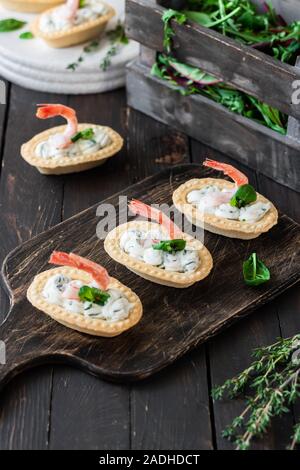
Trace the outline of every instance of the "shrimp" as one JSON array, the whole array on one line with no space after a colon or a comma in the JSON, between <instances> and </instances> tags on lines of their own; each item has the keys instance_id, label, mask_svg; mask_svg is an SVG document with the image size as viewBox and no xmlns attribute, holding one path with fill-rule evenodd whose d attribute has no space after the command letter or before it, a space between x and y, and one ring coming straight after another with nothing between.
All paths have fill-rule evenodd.
<instances>
[{"instance_id":1,"label":"shrimp","mask_svg":"<svg viewBox=\"0 0 300 470\"><path fill-rule=\"evenodd\" d=\"M84 271L90 274L94 280L105 290L107 290L110 281L110 277L106 269L98 264L87 259L72 253L67 253L55 251L50 255L49 263L61 266L67 266L79 269Z\"/></svg>"},{"instance_id":2,"label":"shrimp","mask_svg":"<svg viewBox=\"0 0 300 470\"><path fill-rule=\"evenodd\" d=\"M38 104L39 107L37 111L36 116L41 119L46 119L57 116L63 116L67 121L67 127L63 133L56 134L52 136L51 140L53 144L56 148L62 149L67 147L72 144L71 138L77 133L78 129L78 121L76 116L76 112L72 108L59 104Z\"/></svg>"},{"instance_id":3,"label":"shrimp","mask_svg":"<svg viewBox=\"0 0 300 470\"><path fill-rule=\"evenodd\" d=\"M216 160L206 159L203 164L204 166L215 169L216 170L222 171L225 175L229 176L235 183L237 187L247 184L248 184L248 178L241 172L235 168L231 165L215 161Z\"/></svg>"},{"instance_id":4,"label":"shrimp","mask_svg":"<svg viewBox=\"0 0 300 470\"><path fill-rule=\"evenodd\" d=\"M155 221L166 229L171 239L178 238L182 238L182 231L172 222L170 218L161 211L155 208L150 207L149 205L145 204L140 201L133 199L129 204L129 209L136 215L140 215Z\"/></svg>"},{"instance_id":5,"label":"shrimp","mask_svg":"<svg viewBox=\"0 0 300 470\"><path fill-rule=\"evenodd\" d=\"M60 10L60 14L67 20L74 22L75 17L80 4L80 1L78 0L67 0L66 4L61 7Z\"/></svg>"},{"instance_id":6,"label":"shrimp","mask_svg":"<svg viewBox=\"0 0 300 470\"><path fill-rule=\"evenodd\" d=\"M77 300L78 302L79 296L79 292L80 288L78 284L78 281L71 281L67 286L63 293L62 292L62 297L71 300Z\"/></svg>"}]
</instances>

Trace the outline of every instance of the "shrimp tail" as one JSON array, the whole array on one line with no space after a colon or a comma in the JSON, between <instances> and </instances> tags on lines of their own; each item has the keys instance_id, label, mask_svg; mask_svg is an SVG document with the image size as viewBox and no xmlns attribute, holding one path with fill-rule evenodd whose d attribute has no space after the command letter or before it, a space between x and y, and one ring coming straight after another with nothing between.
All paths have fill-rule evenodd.
<instances>
[{"instance_id":1,"label":"shrimp tail","mask_svg":"<svg viewBox=\"0 0 300 470\"><path fill-rule=\"evenodd\" d=\"M206 159L203 163L204 166L217 170L221 171L226 175L230 177L235 183L237 186L241 186L247 184L248 184L248 179L246 175L245 175L241 172L231 165L213 160L209 159Z\"/></svg>"},{"instance_id":2,"label":"shrimp tail","mask_svg":"<svg viewBox=\"0 0 300 470\"><path fill-rule=\"evenodd\" d=\"M41 119L46 119L51 118L57 116L61 116L67 120L67 125L65 131L62 133L56 134L52 136L52 141L56 148L65 148L71 145L72 142L71 139L78 131L78 122L75 110L67 106L60 104L37 104L38 108L36 114L37 117Z\"/></svg>"},{"instance_id":3,"label":"shrimp tail","mask_svg":"<svg viewBox=\"0 0 300 470\"><path fill-rule=\"evenodd\" d=\"M129 204L129 208L134 215L140 215L144 217L152 220L163 226L167 230L169 235L171 239L182 237L182 232L174 223L168 216L161 211L137 200L133 199Z\"/></svg>"},{"instance_id":4,"label":"shrimp tail","mask_svg":"<svg viewBox=\"0 0 300 470\"><path fill-rule=\"evenodd\" d=\"M68 253L55 251L50 255L49 263L61 266L66 266L76 268L84 271L90 274L95 281L105 290L107 289L110 281L110 277L106 269L98 264L87 259L77 255L73 253Z\"/></svg>"}]
</instances>

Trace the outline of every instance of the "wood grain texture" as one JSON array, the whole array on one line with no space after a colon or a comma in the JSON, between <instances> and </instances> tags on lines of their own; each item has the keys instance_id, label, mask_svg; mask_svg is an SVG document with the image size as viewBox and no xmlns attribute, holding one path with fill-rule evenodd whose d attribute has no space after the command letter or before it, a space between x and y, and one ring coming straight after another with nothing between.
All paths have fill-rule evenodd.
<instances>
[{"instance_id":1,"label":"wood grain texture","mask_svg":"<svg viewBox=\"0 0 300 470\"><path fill-rule=\"evenodd\" d=\"M300 79L300 71L291 65L285 64L261 52L244 45L213 30L189 21L181 26L173 20L172 25L175 32L173 43L173 53L179 60L201 68L239 89L254 96L289 115L300 118L300 107L290 101L293 90L292 85L294 81ZM163 24L161 17L165 9L159 5L149 4L148 0L126 0L126 27L128 36L140 43L156 51L163 52ZM194 47L198 43L201 47Z\"/></svg>"},{"instance_id":2,"label":"wood grain texture","mask_svg":"<svg viewBox=\"0 0 300 470\"><path fill-rule=\"evenodd\" d=\"M61 208L63 192L62 179L56 177L50 180L42 176L33 168L26 164L20 156L20 144L32 137L36 133L46 128L47 124L35 118L35 105L40 102L55 101L54 95L27 91L19 87L12 85L6 111L7 117L7 125L2 128L5 132L2 169L0 185L1 216L0 251L1 264L5 255L16 246L61 221ZM48 445L48 430L52 380L52 368L48 366L42 369L33 370L11 382L3 392L1 396L0 431L0 449L45 449ZM0 298L0 317L2 322L10 304L7 295L2 290Z\"/></svg>"},{"instance_id":3,"label":"wood grain texture","mask_svg":"<svg viewBox=\"0 0 300 470\"><path fill-rule=\"evenodd\" d=\"M252 169L257 170L278 182L300 192L299 176L300 172L300 162L299 158L300 142L288 136L284 136L243 116L233 113L221 105L201 95L181 96L170 84L155 77L151 76L149 67L144 66L137 61L128 67L127 80L127 86L128 102L130 106L156 119L177 129L202 142L219 150Z\"/></svg>"},{"instance_id":4,"label":"wood grain texture","mask_svg":"<svg viewBox=\"0 0 300 470\"><path fill-rule=\"evenodd\" d=\"M93 207L40 235L18 248L7 257L3 267L3 275L14 297L14 306L1 330L1 336L6 339L8 363L0 369L0 377L2 384L20 370L29 365L51 361L75 364L90 372L114 380L123 381L143 379L173 362L190 349L256 308L270 300L299 280L299 247L300 233L299 226L285 216L280 217L278 225L270 232L251 242L237 243L233 240L206 234L205 241L215 260L215 268L212 274L200 284L180 292L168 288L147 283L107 257L103 249L103 242L97 239L95 233L98 220ZM141 322L132 330L110 340L102 339L93 338L63 327L29 305L25 297L26 289L34 274L46 270L48 257L54 249L73 251L101 262L112 275L133 289L142 299L145 313ZM126 190L125 194L129 197L158 203L171 201L172 191L184 181L196 176L210 174L196 166L181 166L147 179ZM263 252L273 276L272 281L258 290L245 287L241 274L241 263L252 251ZM116 205L119 194L105 201ZM32 324L32 329L28 335L28 321ZM215 297L216 290L223 294ZM236 256L233 264L232 252Z\"/></svg>"}]
</instances>

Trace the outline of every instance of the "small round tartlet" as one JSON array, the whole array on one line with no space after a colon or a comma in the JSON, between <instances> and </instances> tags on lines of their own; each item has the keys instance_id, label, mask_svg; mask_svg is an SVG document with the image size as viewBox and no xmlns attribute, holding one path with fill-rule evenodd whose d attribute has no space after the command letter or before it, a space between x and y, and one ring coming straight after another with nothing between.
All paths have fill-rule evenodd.
<instances>
[{"instance_id":1,"label":"small round tartlet","mask_svg":"<svg viewBox=\"0 0 300 470\"><path fill-rule=\"evenodd\" d=\"M203 244L189 235L184 233L182 234L182 238L186 241L188 246L198 251L199 259L199 266L195 272L182 273L170 271L153 266L137 259L131 256L122 250L120 246L120 238L124 232L131 229L135 229L145 231L155 230L159 229L164 231L163 227L157 223L145 221L139 221L137 220L120 225L108 234L104 242L104 248L111 258L123 265L136 274L145 279L161 285L178 288L186 288L207 277L211 271L213 266L213 260L211 254Z\"/></svg>"},{"instance_id":2,"label":"small round tartlet","mask_svg":"<svg viewBox=\"0 0 300 470\"><path fill-rule=\"evenodd\" d=\"M72 156L61 156L49 158L41 157L36 155L35 150L38 144L46 140L52 135L59 133L63 133L67 126L65 125L55 127L51 128L34 136L31 140L22 145L21 150L21 155L27 163L35 167L43 174L53 174L55 175L79 172L99 166L105 163L107 159L119 152L123 145L123 138L115 131L109 127L97 125L97 127L104 129L111 141L111 143L103 148L94 153ZM78 125L78 130L81 131L96 126L93 124L82 123Z\"/></svg>"},{"instance_id":3,"label":"small round tartlet","mask_svg":"<svg viewBox=\"0 0 300 470\"><path fill-rule=\"evenodd\" d=\"M83 43L100 35L105 29L110 20L116 13L114 9L109 5L101 1L101 2L106 8L106 12L98 18L93 20L89 20L81 24L65 30L48 33L40 30L39 23L42 15L38 16L31 25L31 30L34 36L43 39L51 48L64 48ZM43 13L49 13L54 9L52 8Z\"/></svg>"},{"instance_id":4,"label":"small round tartlet","mask_svg":"<svg viewBox=\"0 0 300 470\"><path fill-rule=\"evenodd\" d=\"M226 189L230 190L234 188L235 184L223 179L209 178L202 178L200 179L192 179L183 184L176 189L173 194L173 201L176 208L185 215L188 220L195 225L201 227L210 232L232 238L250 240L258 237L263 233L268 232L273 226L277 224L278 218L278 212L274 205L267 199L263 196L257 193L257 202L269 203L271 206L268 212L259 220L255 222L245 222L237 220L231 220L199 211L195 206L187 201L187 195L194 190L199 190L209 185L214 185L221 189Z\"/></svg>"},{"instance_id":5,"label":"small round tartlet","mask_svg":"<svg viewBox=\"0 0 300 470\"><path fill-rule=\"evenodd\" d=\"M49 316L56 321L67 327L83 333L95 336L110 337L114 337L135 326L140 320L142 316L143 310L142 304L138 296L129 288L124 285L114 278L110 278L110 283L108 287L118 289L127 299L133 305L127 318L121 321L111 322L95 318L88 318L80 314L71 312L64 310L61 306L49 303L43 296L42 291L48 279L52 276L57 274L61 274L75 280L80 280L85 283L89 283L93 280L89 274L81 270L74 268L62 266L42 272L36 276L27 291L27 298L32 305Z\"/></svg>"},{"instance_id":6,"label":"small round tartlet","mask_svg":"<svg viewBox=\"0 0 300 470\"><path fill-rule=\"evenodd\" d=\"M0 0L0 4L6 8L14 11L26 13L40 13L46 10L59 5L60 4L64 3L64 0Z\"/></svg>"}]
</instances>

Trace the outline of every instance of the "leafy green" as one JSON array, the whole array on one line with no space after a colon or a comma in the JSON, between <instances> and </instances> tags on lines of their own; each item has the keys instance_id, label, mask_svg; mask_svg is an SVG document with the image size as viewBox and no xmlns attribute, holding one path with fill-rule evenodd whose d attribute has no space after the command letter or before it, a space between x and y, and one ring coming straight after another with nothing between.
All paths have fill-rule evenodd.
<instances>
[{"instance_id":1,"label":"leafy green","mask_svg":"<svg viewBox=\"0 0 300 470\"><path fill-rule=\"evenodd\" d=\"M170 9L165 11L162 17L162 20L164 24L164 38L163 45L165 49L168 53L171 51L172 43L172 39L174 35L175 34L171 25L171 20L175 20L178 24L182 24L185 23L187 18L186 15L175 10Z\"/></svg>"},{"instance_id":2,"label":"leafy green","mask_svg":"<svg viewBox=\"0 0 300 470\"><path fill-rule=\"evenodd\" d=\"M24 32L19 35L20 40L21 39L25 39L25 40L29 39L33 39L34 38L34 34L33 36L32 32L28 31L29 32Z\"/></svg>"},{"instance_id":3,"label":"leafy green","mask_svg":"<svg viewBox=\"0 0 300 470\"><path fill-rule=\"evenodd\" d=\"M14 31L23 27L26 23L27 22L21 21L13 18L10 18L6 19L0 20L0 32L7 32Z\"/></svg>"},{"instance_id":4,"label":"leafy green","mask_svg":"<svg viewBox=\"0 0 300 470\"><path fill-rule=\"evenodd\" d=\"M81 301L87 301L103 306L107 302L110 297L110 294L97 288L88 286L82 286L79 290L78 294Z\"/></svg>"},{"instance_id":5,"label":"leafy green","mask_svg":"<svg viewBox=\"0 0 300 470\"><path fill-rule=\"evenodd\" d=\"M256 201L257 197L257 195L255 189L250 184L246 184L241 186L240 186L232 198L230 202L231 206L240 208L245 206L246 205Z\"/></svg>"},{"instance_id":6,"label":"leafy green","mask_svg":"<svg viewBox=\"0 0 300 470\"><path fill-rule=\"evenodd\" d=\"M159 243L152 245L153 249L157 250L161 250L165 252L175 252L184 250L186 246L186 241L182 239L172 239L174 240L160 241Z\"/></svg>"},{"instance_id":7,"label":"leafy green","mask_svg":"<svg viewBox=\"0 0 300 470\"><path fill-rule=\"evenodd\" d=\"M86 0L79 0L79 8L81 8L85 7L86 3Z\"/></svg>"},{"instance_id":8,"label":"leafy green","mask_svg":"<svg viewBox=\"0 0 300 470\"><path fill-rule=\"evenodd\" d=\"M126 35L125 30L123 25L119 22L114 30L108 31L106 34L110 41L111 42L111 46L102 60L100 64L100 69L101 67L102 71L106 71L107 69L111 64L111 58L116 55L117 55L119 45L127 45L129 41Z\"/></svg>"},{"instance_id":9,"label":"leafy green","mask_svg":"<svg viewBox=\"0 0 300 470\"><path fill-rule=\"evenodd\" d=\"M79 139L90 140L94 137L94 131L92 128L89 128L85 129L76 133L71 139L72 142L74 143L78 141Z\"/></svg>"},{"instance_id":10,"label":"leafy green","mask_svg":"<svg viewBox=\"0 0 300 470\"><path fill-rule=\"evenodd\" d=\"M270 271L258 257L256 253L252 253L248 260L243 263L243 273L244 279L246 284L252 286L257 286L266 282L270 280Z\"/></svg>"},{"instance_id":11,"label":"leafy green","mask_svg":"<svg viewBox=\"0 0 300 470\"><path fill-rule=\"evenodd\" d=\"M253 97L231 87L221 82L215 77L206 73L200 69L180 62L169 55L159 54L157 58L157 62L153 65L151 73L158 78L166 80L172 85L172 87L183 95L199 94L203 95L224 106L233 112L244 116L270 128L275 131L285 135L287 131L287 116L277 110Z\"/></svg>"}]
</instances>

